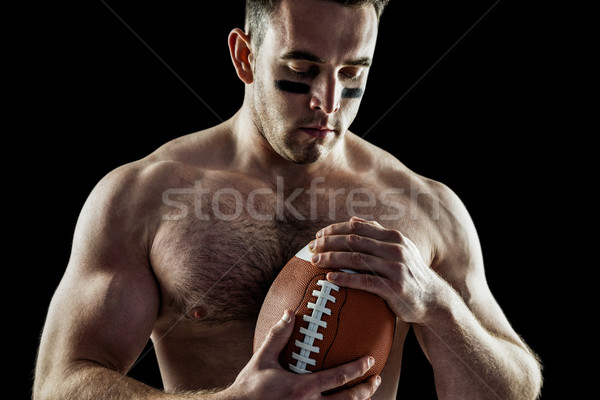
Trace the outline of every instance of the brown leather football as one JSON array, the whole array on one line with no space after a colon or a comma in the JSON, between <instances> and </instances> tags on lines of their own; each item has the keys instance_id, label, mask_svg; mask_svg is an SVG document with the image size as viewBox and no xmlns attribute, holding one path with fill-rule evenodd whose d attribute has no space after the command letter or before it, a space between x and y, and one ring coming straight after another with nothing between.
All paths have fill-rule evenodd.
<instances>
[{"instance_id":1,"label":"brown leather football","mask_svg":"<svg viewBox=\"0 0 600 400\"><path fill-rule=\"evenodd\" d=\"M343 387L350 387L365 380L374 375L379 375L386 363L393 341L396 317L382 298L369 292L336 286L326 280L326 274L334 269L317 268L310 263L312 254L306 245L283 268L274 281L264 301L257 320L254 339L254 352L260 347L269 331L281 317L286 309L294 310L295 314L294 330L288 343L280 355L279 362L287 370L302 374L328 369L368 355L375 357L375 364L364 376L348 383Z\"/></svg>"}]
</instances>

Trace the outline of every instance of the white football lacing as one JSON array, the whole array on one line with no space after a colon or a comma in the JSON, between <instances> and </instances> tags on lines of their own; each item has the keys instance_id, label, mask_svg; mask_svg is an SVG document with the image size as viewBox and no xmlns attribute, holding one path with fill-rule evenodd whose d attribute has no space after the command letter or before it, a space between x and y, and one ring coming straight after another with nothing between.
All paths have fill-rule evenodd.
<instances>
[{"instance_id":1,"label":"white football lacing","mask_svg":"<svg viewBox=\"0 0 600 400\"><path fill-rule=\"evenodd\" d=\"M294 372L302 374L312 373L306 369L307 365L316 365L316 360L310 357L310 353L319 353L319 347L314 345L315 340L323 340L323 334L317 332L319 327L326 328L328 324L320 318L324 314L331 315L331 309L326 307L328 300L335 304L336 298L330 294L331 290L339 291L339 286L325 280L319 280L316 284L323 289L313 291L311 294L317 298L315 303L309 302L307 307L313 310L311 315L303 315L303 320L309 323L307 328L301 327L299 331L305 335L303 341L296 340L295 345L301 349L299 353L292 352L292 358L296 360L296 365L289 364L289 368Z\"/></svg>"}]
</instances>

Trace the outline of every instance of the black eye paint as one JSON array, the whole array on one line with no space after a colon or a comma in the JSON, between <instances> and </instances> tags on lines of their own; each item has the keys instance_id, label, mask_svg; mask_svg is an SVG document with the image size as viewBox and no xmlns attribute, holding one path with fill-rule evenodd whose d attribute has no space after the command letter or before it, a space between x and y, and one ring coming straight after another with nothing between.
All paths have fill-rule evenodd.
<instances>
[{"instance_id":1,"label":"black eye paint","mask_svg":"<svg viewBox=\"0 0 600 400\"><path fill-rule=\"evenodd\" d=\"M362 97L364 92L363 89L359 88L344 88L341 93L341 97L344 98L354 99Z\"/></svg>"},{"instance_id":2,"label":"black eye paint","mask_svg":"<svg viewBox=\"0 0 600 400\"><path fill-rule=\"evenodd\" d=\"M275 83L276 88L283 91L296 94L308 94L310 90L310 85L303 83L284 80L276 80ZM364 90L360 88L343 88L341 94L341 98L355 99L359 98L363 96Z\"/></svg>"},{"instance_id":3,"label":"black eye paint","mask_svg":"<svg viewBox=\"0 0 600 400\"><path fill-rule=\"evenodd\" d=\"M309 93L310 89L310 85L302 83L284 80L276 80L275 85L277 89L288 92L298 94L305 94Z\"/></svg>"}]
</instances>

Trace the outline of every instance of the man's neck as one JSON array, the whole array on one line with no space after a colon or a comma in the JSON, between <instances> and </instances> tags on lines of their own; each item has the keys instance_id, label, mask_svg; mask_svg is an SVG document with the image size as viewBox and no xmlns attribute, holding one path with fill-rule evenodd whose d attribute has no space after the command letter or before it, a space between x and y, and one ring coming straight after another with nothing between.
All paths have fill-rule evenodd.
<instances>
[{"instance_id":1,"label":"man's neck","mask_svg":"<svg viewBox=\"0 0 600 400\"><path fill-rule=\"evenodd\" d=\"M310 178L331 173L333 169L344 169L348 167L345 157L345 140L341 140L331 152L321 161L308 164L298 164L284 158L274 150L253 122L248 112L243 108L234 115L230 122L231 130L236 146L236 155L233 168L258 175L264 175L266 179L274 181L279 177L292 180L298 177Z\"/></svg>"}]
</instances>

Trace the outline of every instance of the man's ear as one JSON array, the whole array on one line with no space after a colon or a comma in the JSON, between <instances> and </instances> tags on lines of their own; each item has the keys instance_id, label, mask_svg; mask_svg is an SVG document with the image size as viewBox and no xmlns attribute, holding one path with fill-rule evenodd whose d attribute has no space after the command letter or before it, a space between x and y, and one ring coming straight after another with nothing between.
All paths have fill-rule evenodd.
<instances>
[{"instance_id":1,"label":"man's ear","mask_svg":"<svg viewBox=\"0 0 600 400\"><path fill-rule=\"evenodd\" d=\"M241 29L235 28L229 33L228 41L231 57L238 76L244 83L249 84L253 82L253 70L252 65L253 61L253 55L249 35L245 34Z\"/></svg>"}]
</instances>

